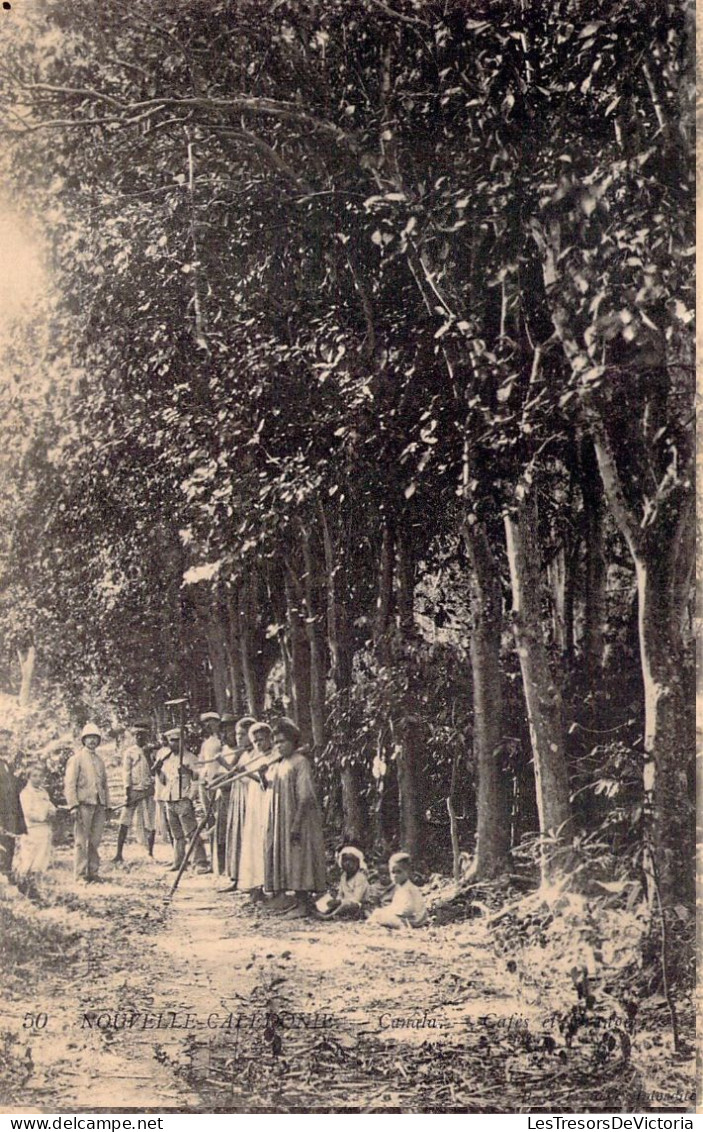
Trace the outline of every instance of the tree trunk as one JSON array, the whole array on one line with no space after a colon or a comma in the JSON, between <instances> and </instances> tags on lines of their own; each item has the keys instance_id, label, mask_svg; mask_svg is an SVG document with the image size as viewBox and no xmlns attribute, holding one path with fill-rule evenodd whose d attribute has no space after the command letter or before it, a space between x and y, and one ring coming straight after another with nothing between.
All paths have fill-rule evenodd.
<instances>
[{"instance_id":1,"label":"tree trunk","mask_svg":"<svg viewBox=\"0 0 703 1132\"><path fill-rule=\"evenodd\" d=\"M565 843L570 835L570 808L568 775L564 747L561 692L551 673L541 622L541 582L540 559L537 541L537 513L533 495L529 493L516 500L516 511L505 516L505 526L513 598L512 623L521 670L531 738L540 829L543 840L541 865L543 882L549 882L559 870L564 858L555 845L548 846L546 841Z\"/></svg>"},{"instance_id":2,"label":"tree trunk","mask_svg":"<svg viewBox=\"0 0 703 1132\"><path fill-rule=\"evenodd\" d=\"M670 557L657 543L648 552L635 555L639 610L639 631L645 707L645 753L644 782L646 804L652 813L651 837L656 869L656 879L663 905L669 907L678 900L693 900L693 858L695 839L693 804L688 792L688 764L694 750L695 737L683 682L684 652L679 628Z\"/></svg>"},{"instance_id":3,"label":"tree trunk","mask_svg":"<svg viewBox=\"0 0 703 1132\"><path fill-rule=\"evenodd\" d=\"M582 439L579 456L579 474L583 508L585 551L584 628L583 651L586 671L591 691L595 690L602 672L605 646L607 566L604 545L604 525L605 517L604 494L593 443L589 436Z\"/></svg>"},{"instance_id":4,"label":"tree trunk","mask_svg":"<svg viewBox=\"0 0 703 1132\"><path fill-rule=\"evenodd\" d=\"M562 658L566 658L567 652L566 609L567 579L567 554L565 549L562 545L548 564L547 571L551 601L552 619L552 638L556 649Z\"/></svg>"},{"instance_id":5,"label":"tree trunk","mask_svg":"<svg viewBox=\"0 0 703 1132\"><path fill-rule=\"evenodd\" d=\"M254 652L254 624L256 616L256 587L259 582L253 569L245 579L240 592L240 629L239 633L242 670L248 713L258 719L264 706Z\"/></svg>"},{"instance_id":6,"label":"tree trunk","mask_svg":"<svg viewBox=\"0 0 703 1132\"><path fill-rule=\"evenodd\" d=\"M18 657L20 669L20 687L18 701L19 707L24 708L28 707L31 701L31 691L35 665L36 655L36 650L34 644L28 646L24 652L18 648Z\"/></svg>"},{"instance_id":7,"label":"tree trunk","mask_svg":"<svg viewBox=\"0 0 703 1132\"><path fill-rule=\"evenodd\" d=\"M685 580L690 575L692 544L688 529L693 521L693 495L682 472L652 511L646 525L626 501L606 425L592 413L595 447L606 497L634 560L638 595L638 628L645 708L644 765L645 812L647 819L647 839L653 860L653 869L661 903L665 909L692 897L695 826L692 802L688 798L688 769L695 750L695 734L683 682L684 644L681 629L683 607L687 600Z\"/></svg>"},{"instance_id":8,"label":"tree trunk","mask_svg":"<svg viewBox=\"0 0 703 1132\"><path fill-rule=\"evenodd\" d=\"M592 341L588 349L569 319L569 279L560 270L562 244L570 238L562 223L555 220L547 229L532 228L541 256L547 298L557 296L551 307L552 321L573 369L582 408L591 433L607 503L631 551L637 574L640 652L645 704L645 762L644 778L647 847L651 851L659 896L664 909L670 908L689 887L694 846L692 816L689 823L686 801L686 768L693 751L693 738L681 686L682 641L680 586L688 571L679 557L687 528L693 521L694 454L687 407L674 410L674 393L680 398L666 363L667 347L663 337L643 353L636 338L628 356L604 339ZM624 414L608 386L600 390L582 378L592 370L595 356L604 368L612 357L618 372L627 372L633 390L639 385L640 396ZM663 435L676 438L663 447Z\"/></svg>"},{"instance_id":9,"label":"tree trunk","mask_svg":"<svg viewBox=\"0 0 703 1132\"><path fill-rule=\"evenodd\" d=\"M346 573L336 551L324 508L321 504L319 508L323 538L327 608L327 633L331 664L331 676L338 693L351 687L353 658L350 639L349 622L345 589Z\"/></svg>"},{"instance_id":10,"label":"tree trunk","mask_svg":"<svg viewBox=\"0 0 703 1132\"><path fill-rule=\"evenodd\" d=\"M472 566L472 625L470 649L472 671L474 727L473 744L477 778L477 824L476 849L471 872L477 880L491 879L508 868L510 848L510 812L509 781L501 767L504 720L502 677L500 662L502 631L502 599L500 573L483 525L466 523L462 532Z\"/></svg>"},{"instance_id":11,"label":"tree trunk","mask_svg":"<svg viewBox=\"0 0 703 1132\"><path fill-rule=\"evenodd\" d=\"M301 524L302 547L305 566L304 587L306 615L305 620L305 630L308 640L310 655L310 710L313 742L316 747L323 748L325 740L325 692L326 676L324 652L320 620L320 612L317 606L317 564L312 546L310 533Z\"/></svg>"},{"instance_id":12,"label":"tree trunk","mask_svg":"<svg viewBox=\"0 0 703 1132\"><path fill-rule=\"evenodd\" d=\"M398 597L397 603L398 613L398 623L402 637L406 640L411 639L415 632L414 615L414 597L416 565L415 560L415 548L406 526L401 523L396 540L397 549Z\"/></svg>"},{"instance_id":13,"label":"tree trunk","mask_svg":"<svg viewBox=\"0 0 703 1132\"><path fill-rule=\"evenodd\" d=\"M238 717L244 714L242 659L241 652L239 606L239 600L238 596L233 597L230 590L225 601L227 626L227 631L225 643L229 675L229 682L231 693L231 712Z\"/></svg>"},{"instance_id":14,"label":"tree trunk","mask_svg":"<svg viewBox=\"0 0 703 1132\"><path fill-rule=\"evenodd\" d=\"M332 535L322 503L320 513L323 537L327 591L327 627L332 677L338 697L347 710L349 705L349 692L352 682L353 660L346 603L339 593L347 577L337 557ZM344 761L340 771L343 821L343 839L350 841L364 841L367 828L367 812L362 795L363 783L363 770L358 764Z\"/></svg>"},{"instance_id":15,"label":"tree trunk","mask_svg":"<svg viewBox=\"0 0 703 1132\"><path fill-rule=\"evenodd\" d=\"M348 842L364 844L368 841L368 824L366 810L362 800L363 778L363 768L356 763L345 763L341 769L342 804L343 808L343 839Z\"/></svg>"},{"instance_id":16,"label":"tree trunk","mask_svg":"<svg viewBox=\"0 0 703 1132\"><path fill-rule=\"evenodd\" d=\"M223 625L217 617L210 617L206 623L205 629L210 667L212 692L216 709L219 713L231 710L231 696L228 684L228 667L226 646Z\"/></svg>"},{"instance_id":17,"label":"tree trunk","mask_svg":"<svg viewBox=\"0 0 703 1132\"><path fill-rule=\"evenodd\" d=\"M384 523L380 558L378 570L378 580L376 610L374 629L374 641L377 647L381 647L390 627L393 604L394 537L390 520L386 519Z\"/></svg>"},{"instance_id":18,"label":"tree trunk","mask_svg":"<svg viewBox=\"0 0 703 1132\"><path fill-rule=\"evenodd\" d=\"M293 717L302 734L303 742L309 745L312 741L312 726L310 708L310 654L303 623L302 608L303 610L302 591L299 581L292 568L288 566L284 582L285 588L290 647L293 691Z\"/></svg>"},{"instance_id":19,"label":"tree trunk","mask_svg":"<svg viewBox=\"0 0 703 1132\"><path fill-rule=\"evenodd\" d=\"M421 857L425 842L426 826L422 755L423 746L420 740L419 721L412 717L405 717L398 727L399 746L396 761L398 777L401 846L416 860Z\"/></svg>"}]
</instances>

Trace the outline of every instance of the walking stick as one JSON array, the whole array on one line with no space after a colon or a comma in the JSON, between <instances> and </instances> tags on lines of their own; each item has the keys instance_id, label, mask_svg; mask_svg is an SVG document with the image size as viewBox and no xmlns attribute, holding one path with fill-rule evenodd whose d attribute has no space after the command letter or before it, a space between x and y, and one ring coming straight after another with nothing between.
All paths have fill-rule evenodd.
<instances>
[{"instance_id":1,"label":"walking stick","mask_svg":"<svg viewBox=\"0 0 703 1132\"><path fill-rule=\"evenodd\" d=\"M206 790L213 792L224 786L229 786L234 782L249 777L256 778L259 771L265 771L282 760L282 756L271 757L270 754L258 756L247 765L233 769L206 784Z\"/></svg>"},{"instance_id":2,"label":"walking stick","mask_svg":"<svg viewBox=\"0 0 703 1132\"><path fill-rule=\"evenodd\" d=\"M216 781L206 788L210 794L206 813L196 827L170 891L169 896L174 894L179 884L201 832L206 826L212 815L214 806L214 796L217 785ZM280 756L271 758L267 755L254 760L254 771L248 768L240 771L228 779L233 782L237 778L244 778L256 773L257 770L263 770L282 760Z\"/></svg>"},{"instance_id":3,"label":"walking stick","mask_svg":"<svg viewBox=\"0 0 703 1132\"><path fill-rule=\"evenodd\" d=\"M152 786L145 790L137 793L128 803L125 799L124 803L114 806L106 808L106 814L110 816L120 812L134 808L142 801L152 796L154 792Z\"/></svg>"}]
</instances>

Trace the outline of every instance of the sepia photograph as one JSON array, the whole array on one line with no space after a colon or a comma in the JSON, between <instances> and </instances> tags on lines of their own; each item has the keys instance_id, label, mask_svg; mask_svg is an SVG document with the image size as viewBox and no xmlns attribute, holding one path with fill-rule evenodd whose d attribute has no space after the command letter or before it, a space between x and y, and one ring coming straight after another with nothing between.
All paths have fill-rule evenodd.
<instances>
[{"instance_id":1,"label":"sepia photograph","mask_svg":"<svg viewBox=\"0 0 703 1132\"><path fill-rule=\"evenodd\" d=\"M565 1114L612 1114L649 1116L640 1127L690 1129L696 1106L696 336L696 11L692 0L5 0L0 7L0 1077L2 1114L143 1114L115 1128L167 1129L169 1114L524 1114Z\"/></svg>"}]
</instances>

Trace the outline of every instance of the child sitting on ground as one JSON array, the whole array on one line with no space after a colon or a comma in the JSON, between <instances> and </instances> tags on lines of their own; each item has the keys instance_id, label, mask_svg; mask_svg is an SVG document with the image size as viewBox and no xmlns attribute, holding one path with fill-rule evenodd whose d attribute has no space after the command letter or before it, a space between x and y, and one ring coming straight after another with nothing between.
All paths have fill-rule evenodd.
<instances>
[{"instance_id":1,"label":"child sitting on ground","mask_svg":"<svg viewBox=\"0 0 703 1132\"><path fill-rule=\"evenodd\" d=\"M406 926L419 927L427 922L427 910L421 891L410 881L410 855L406 852L398 852L389 858L389 872L393 885L392 899L389 904L374 911L367 922L398 930Z\"/></svg>"},{"instance_id":2,"label":"child sitting on ground","mask_svg":"<svg viewBox=\"0 0 703 1132\"><path fill-rule=\"evenodd\" d=\"M354 846L344 846L337 855L337 862L342 871L337 899L328 900L320 914L325 918L358 919L362 917L363 910L368 901L370 891L365 860L362 852Z\"/></svg>"}]
</instances>

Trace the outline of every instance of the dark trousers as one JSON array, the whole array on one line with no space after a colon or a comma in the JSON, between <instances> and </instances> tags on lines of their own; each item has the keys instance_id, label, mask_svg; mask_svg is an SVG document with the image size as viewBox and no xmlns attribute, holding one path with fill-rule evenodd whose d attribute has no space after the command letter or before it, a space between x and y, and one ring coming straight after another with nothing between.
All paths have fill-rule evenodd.
<instances>
[{"instance_id":1,"label":"dark trousers","mask_svg":"<svg viewBox=\"0 0 703 1132\"><path fill-rule=\"evenodd\" d=\"M190 798L184 798L177 801L168 801L167 806L168 821L174 844L174 865L180 866L183 860L187 843L191 838L197 826L193 804ZM194 849L194 863L200 865L207 865L207 857L200 838L197 838Z\"/></svg>"}]
</instances>

